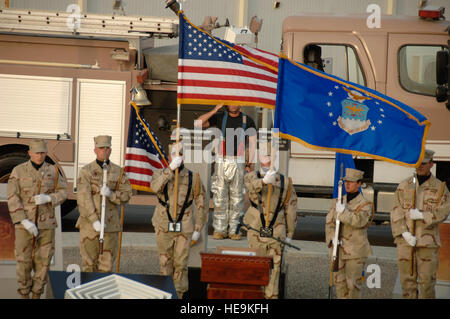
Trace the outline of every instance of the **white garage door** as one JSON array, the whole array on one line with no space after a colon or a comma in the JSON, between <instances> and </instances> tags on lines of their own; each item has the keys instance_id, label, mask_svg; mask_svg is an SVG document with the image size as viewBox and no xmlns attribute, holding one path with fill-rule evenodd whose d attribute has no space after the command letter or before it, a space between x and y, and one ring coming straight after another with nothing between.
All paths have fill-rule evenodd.
<instances>
[{"instance_id":1,"label":"white garage door","mask_svg":"<svg viewBox=\"0 0 450 319\"><path fill-rule=\"evenodd\" d=\"M77 98L76 145L76 162L74 176L74 187L76 187L76 181L79 169L95 159L94 146L94 142L93 138L98 135L108 135L112 136L112 146L111 161L122 166L124 161L124 150L123 146L124 140L124 111L126 91L126 81L110 81L86 79L78 79L77 84L77 90L78 94Z\"/></svg>"},{"instance_id":2,"label":"white garage door","mask_svg":"<svg viewBox=\"0 0 450 319\"><path fill-rule=\"evenodd\" d=\"M0 136L18 136L26 138L37 137L51 139L56 139L59 134L62 139L67 139L71 131L72 82L72 78L46 77L0 74Z\"/></svg>"}]
</instances>

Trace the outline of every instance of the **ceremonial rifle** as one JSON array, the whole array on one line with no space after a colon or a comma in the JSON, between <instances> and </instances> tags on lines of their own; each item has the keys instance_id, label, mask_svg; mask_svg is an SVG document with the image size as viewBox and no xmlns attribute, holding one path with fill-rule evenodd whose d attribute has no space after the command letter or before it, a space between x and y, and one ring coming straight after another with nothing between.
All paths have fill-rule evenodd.
<instances>
[{"instance_id":1,"label":"ceremonial rifle","mask_svg":"<svg viewBox=\"0 0 450 319\"><path fill-rule=\"evenodd\" d=\"M40 174L38 175L37 194L38 195L39 195L41 191L41 187L42 179L44 175L44 171L42 170ZM36 205L36 210L34 222L34 223L37 229L38 227L38 221L39 209L39 205ZM36 245L36 237L38 236L33 236L32 245L32 253L34 257L35 243Z\"/></svg>"},{"instance_id":2,"label":"ceremonial rifle","mask_svg":"<svg viewBox=\"0 0 450 319\"><path fill-rule=\"evenodd\" d=\"M340 243L340 221L337 215L336 217L335 228L335 232L333 242L333 246L332 259L330 267L330 271L329 292L329 299L331 299L331 288L333 284L333 272L338 272L339 258L339 250L338 250ZM337 199L340 204L343 204L343 163L341 163L340 172L340 178L338 184L338 199Z\"/></svg>"},{"instance_id":3,"label":"ceremonial rifle","mask_svg":"<svg viewBox=\"0 0 450 319\"><path fill-rule=\"evenodd\" d=\"M238 234L240 230L241 227L243 227L247 229L247 230L251 230L255 231L259 234L260 231L248 225L243 222L243 216L241 216L239 222L238 226L235 233ZM300 248L278 238L273 236L268 237L266 238L271 238L281 243L282 244L290 247L300 251L301 250Z\"/></svg>"},{"instance_id":4,"label":"ceremonial rifle","mask_svg":"<svg viewBox=\"0 0 450 319\"><path fill-rule=\"evenodd\" d=\"M417 182L417 174L415 171L413 174L413 181L412 179L414 189L413 196L413 202L412 200L413 209L417 208L418 183ZM413 276L414 271L415 255L415 246L413 246L412 245L410 254L411 252L410 276ZM411 232L412 236L415 236L416 221L412 219L412 225Z\"/></svg>"},{"instance_id":5,"label":"ceremonial rifle","mask_svg":"<svg viewBox=\"0 0 450 319\"><path fill-rule=\"evenodd\" d=\"M106 206L106 196L102 195L101 216L101 226L99 242L100 254L101 256L103 253L104 233L105 224ZM106 159L107 149L105 146L104 151L104 159L102 167L103 173L103 181L102 188L105 188L107 185L107 166Z\"/></svg>"}]
</instances>

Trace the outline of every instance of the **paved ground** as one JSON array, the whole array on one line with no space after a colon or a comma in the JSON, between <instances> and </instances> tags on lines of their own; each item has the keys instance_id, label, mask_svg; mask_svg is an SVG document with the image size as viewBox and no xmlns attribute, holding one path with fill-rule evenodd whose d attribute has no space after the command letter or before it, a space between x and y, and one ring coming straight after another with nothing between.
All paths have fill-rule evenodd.
<instances>
[{"instance_id":1,"label":"paved ground","mask_svg":"<svg viewBox=\"0 0 450 319\"><path fill-rule=\"evenodd\" d=\"M124 232L155 232L151 220L155 206L149 206L129 205L126 209L124 217ZM303 217L298 217L298 221L293 239L309 241L325 242L325 216L305 216ZM368 229L368 237L371 245L378 246L395 247L392 236L390 225L386 224L376 225L374 222ZM62 219L62 228L63 232L67 232L76 231L75 227L76 221L79 215L78 210L76 208ZM209 221L208 233L212 236L213 230L210 216Z\"/></svg>"},{"instance_id":2,"label":"paved ground","mask_svg":"<svg viewBox=\"0 0 450 319\"><path fill-rule=\"evenodd\" d=\"M286 275L285 297L290 299L307 298L328 298L328 281L329 275L328 250L323 243L308 241L293 240L292 244L301 248L300 252L291 248L286 249L283 268ZM120 272L140 274L159 274L159 265L154 233L130 233L124 232L123 239ZM374 256L369 258L366 265L375 264L379 266L381 283L380 288L369 289L366 285L362 292L363 298L393 298L393 291L397 274L396 253L395 248L373 246ZM81 259L78 248L79 233L74 232L64 232L63 239L64 269L70 264L81 264ZM215 240L208 236L208 252L214 252L217 246L238 247L247 247L247 241L244 239L240 241L226 240Z\"/></svg>"}]
</instances>

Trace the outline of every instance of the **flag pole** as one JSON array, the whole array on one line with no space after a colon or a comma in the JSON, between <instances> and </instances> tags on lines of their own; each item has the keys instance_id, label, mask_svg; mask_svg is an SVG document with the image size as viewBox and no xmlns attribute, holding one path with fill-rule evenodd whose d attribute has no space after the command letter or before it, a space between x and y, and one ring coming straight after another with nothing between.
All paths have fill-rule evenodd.
<instances>
[{"instance_id":1,"label":"flag pole","mask_svg":"<svg viewBox=\"0 0 450 319\"><path fill-rule=\"evenodd\" d=\"M123 229L124 217L124 204L121 204L121 230L119 234L118 252L116 269L116 273L119 273L120 265L121 250L122 242Z\"/></svg>"},{"instance_id":2,"label":"flag pole","mask_svg":"<svg viewBox=\"0 0 450 319\"><path fill-rule=\"evenodd\" d=\"M177 213L178 197L178 186L179 168L177 167L175 171L174 193L173 216L172 214L173 221L174 220L176 220ZM179 148L180 128L180 121L181 105L177 103L177 117L176 138L176 156L179 156Z\"/></svg>"},{"instance_id":3,"label":"flag pole","mask_svg":"<svg viewBox=\"0 0 450 319\"><path fill-rule=\"evenodd\" d=\"M274 133L273 129L272 131L271 145L271 149L270 160L271 158L270 167L270 171L272 171L274 166L275 151L274 142L275 138L278 138L278 133ZM266 203L267 203L266 208L265 221L266 225L267 225L269 217L272 189L272 184L268 184L268 191Z\"/></svg>"},{"instance_id":4,"label":"flag pole","mask_svg":"<svg viewBox=\"0 0 450 319\"><path fill-rule=\"evenodd\" d=\"M174 183L174 198L173 211L173 215L172 217L175 222L177 214L178 196L178 186L179 168L177 167L175 171L175 177L174 175L175 180ZM178 157L179 155L179 148L180 126L181 108L181 104L177 103L177 117L176 138L176 153ZM178 14L176 14L180 17L182 16L180 16L183 12L181 3L179 3ZM180 42L180 49L181 47L181 41ZM181 36L180 35L180 40L181 40Z\"/></svg>"}]
</instances>

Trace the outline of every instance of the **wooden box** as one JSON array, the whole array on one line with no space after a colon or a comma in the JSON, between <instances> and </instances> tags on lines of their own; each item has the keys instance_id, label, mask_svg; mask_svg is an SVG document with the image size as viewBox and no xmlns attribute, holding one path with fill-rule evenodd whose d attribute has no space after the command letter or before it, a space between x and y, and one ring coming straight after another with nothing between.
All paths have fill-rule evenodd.
<instances>
[{"instance_id":1,"label":"wooden box","mask_svg":"<svg viewBox=\"0 0 450 319\"><path fill-rule=\"evenodd\" d=\"M201 273L201 282L208 282L208 299L253 299L264 298L263 287L267 285L269 281L270 271L272 267L272 257L252 256L208 253L201 253L202 264Z\"/></svg>"}]
</instances>

